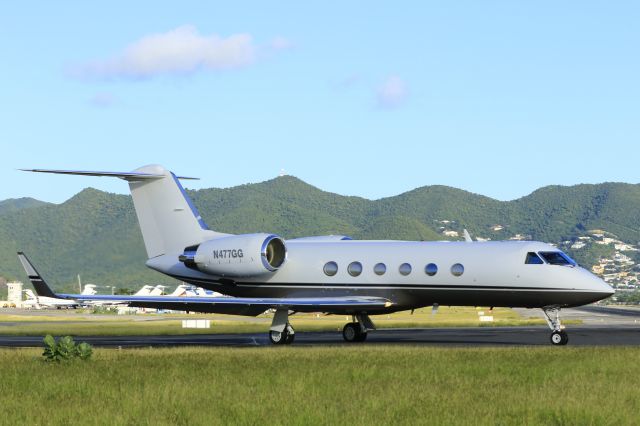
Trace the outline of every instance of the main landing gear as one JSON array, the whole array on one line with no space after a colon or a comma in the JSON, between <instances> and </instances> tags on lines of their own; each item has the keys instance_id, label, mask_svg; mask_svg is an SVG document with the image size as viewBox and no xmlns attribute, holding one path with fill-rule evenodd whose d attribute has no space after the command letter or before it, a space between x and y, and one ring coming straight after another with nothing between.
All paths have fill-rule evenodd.
<instances>
[{"instance_id":1,"label":"main landing gear","mask_svg":"<svg viewBox=\"0 0 640 426\"><path fill-rule=\"evenodd\" d=\"M289 312L288 309L278 309L275 313L270 329L269 336L270 342L277 345L292 344L295 338L295 331L288 321L288 316Z\"/></svg>"},{"instance_id":2,"label":"main landing gear","mask_svg":"<svg viewBox=\"0 0 640 426\"><path fill-rule=\"evenodd\" d=\"M562 328L559 315L560 313L560 308L556 306L548 307L542 308L546 319L549 326L552 331L550 338L551 343L554 345L566 345L568 342L568 336L565 330Z\"/></svg>"},{"instance_id":3,"label":"main landing gear","mask_svg":"<svg viewBox=\"0 0 640 426\"><path fill-rule=\"evenodd\" d=\"M279 345L291 344L294 340L295 336L295 331L288 321L289 310L284 308L282 309L277 309L273 318L269 333L269 338L272 344ZM374 324L367 314L357 314L352 316L352 321L344 326L343 331L343 337L346 342L362 342L366 340L368 331L377 329Z\"/></svg>"},{"instance_id":4,"label":"main landing gear","mask_svg":"<svg viewBox=\"0 0 640 426\"><path fill-rule=\"evenodd\" d=\"M368 331L371 330L375 330L375 326L369 316L365 314L357 314L352 317L352 322L346 324L343 329L343 337L346 342L363 342L366 340Z\"/></svg>"}]
</instances>

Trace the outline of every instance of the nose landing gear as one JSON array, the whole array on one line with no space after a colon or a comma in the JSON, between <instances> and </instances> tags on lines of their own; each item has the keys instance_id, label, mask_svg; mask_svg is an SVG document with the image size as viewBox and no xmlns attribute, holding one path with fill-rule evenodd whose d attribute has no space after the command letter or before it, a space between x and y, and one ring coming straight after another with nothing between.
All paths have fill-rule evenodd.
<instances>
[{"instance_id":1,"label":"nose landing gear","mask_svg":"<svg viewBox=\"0 0 640 426\"><path fill-rule=\"evenodd\" d=\"M550 340L552 344L557 345L566 345L568 342L568 337L567 333L563 330L559 331L553 331L550 337Z\"/></svg>"},{"instance_id":2,"label":"nose landing gear","mask_svg":"<svg viewBox=\"0 0 640 426\"><path fill-rule=\"evenodd\" d=\"M551 343L554 345L566 345L568 342L568 335L564 329L562 328L559 313L560 315L560 307L554 306L542 308L544 314L546 319L549 326L552 331L550 338Z\"/></svg>"}]
</instances>

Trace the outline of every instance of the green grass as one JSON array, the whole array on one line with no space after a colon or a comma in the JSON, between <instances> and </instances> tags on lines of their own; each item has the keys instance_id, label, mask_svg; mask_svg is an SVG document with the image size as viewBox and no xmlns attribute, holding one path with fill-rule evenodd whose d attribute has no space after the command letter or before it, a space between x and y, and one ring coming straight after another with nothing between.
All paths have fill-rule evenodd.
<instances>
[{"instance_id":1,"label":"green grass","mask_svg":"<svg viewBox=\"0 0 640 426\"><path fill-rule=\"evenodd\" d=\"M0 315L0 335L73 335L77 336L98 335L169 335L203 333L249 333L266 332L271 321L271 315L261 315L255 318L218 315L158 315L154 314L117 316L113 315L95 315L70 312L57 315ZM489 315L489 310L464 307L441 307L436 315L432 315L430 309L418 309L412 315L409 311L371 317L379 328L454 327L545 325L540 315L536 318L524 318L511 309L497 308L492 311L494 323L480 323L478 317L479 311ZM297 331L339 331L351 318L340 315L326 316L313 314L297 314L290 317L292 324ZM183 329L180 321L184 318L211 318L211 329ZM2 325L1 322L12 322L18 325Z\"/></svg>"},{"instance_id":2,"label":"green grass","mask_svg":"<svg viewBox=\"0 0 640 426\"><path fill-rule=\"evenodd\" d=\"M471 424L484 425L507 424L637 424L640 407L640 391L638 387L640 349L627 347L438 348L405 346L346 345L321 347L223 348L186 348L117 350L97 349L92 361L53 365L43 362L38 349L0 350L0 387L3 424L187 424L191 425L226 424Z\"/></svg>"}]
</instances>

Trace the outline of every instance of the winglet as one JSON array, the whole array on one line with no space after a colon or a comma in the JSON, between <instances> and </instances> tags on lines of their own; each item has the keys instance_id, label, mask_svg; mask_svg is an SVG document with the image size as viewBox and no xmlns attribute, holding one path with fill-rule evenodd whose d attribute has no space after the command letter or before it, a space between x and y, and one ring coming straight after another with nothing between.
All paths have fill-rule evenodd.
<instances>
[{"instance_id":1,"label":"winglet","mask_svg":"<svg viewBox=\"0 0 640 426\"><path fill-rule=\"evenodd\" d=\"M61 298L60 296L53 292L31 263L23 252L18 252L18 257L22 265L32 284L35 289L38 296L50 297L55 298Z\"/></svg>"}]
</instances>

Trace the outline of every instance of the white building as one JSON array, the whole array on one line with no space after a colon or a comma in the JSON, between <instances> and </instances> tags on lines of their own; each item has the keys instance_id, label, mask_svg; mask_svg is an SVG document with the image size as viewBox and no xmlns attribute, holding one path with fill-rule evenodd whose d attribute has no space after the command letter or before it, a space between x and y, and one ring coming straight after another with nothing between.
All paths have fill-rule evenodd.
<instances>
[{"instance_id":1,"label":"white building","mask_svg":"<svg viewBox=\"0 0 640 426\"><path fill-rule=\"evenodd\" d=\"M11 282L7 283L8 291L8 295L7 299L8 305L12 307L14 306L19 308L22 307L23 295L23 282Z\"/></svg>"},{"instance_id":2,"label":"white building","mask_svg":"<svg viewBox=\"0 0 640 426\"><path fill-rule=\"evenodd\" d=\"M581 241L578 241L571 245L572 250L573 249L580 249L584 247L587 244Z\"/></svg>"},{"instance_id":3,"label":"white building","mask_svg":"<svg viewBox=\"0 0 640 426\"><path fill-rule=\"evenodd\" d=\"M628 244L622 243L615 243L614 246L615 250L622 251L638 251L638 249Z\"/></svg>"}]
</instances>

